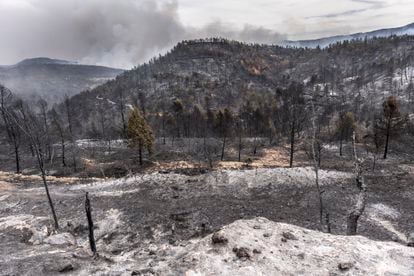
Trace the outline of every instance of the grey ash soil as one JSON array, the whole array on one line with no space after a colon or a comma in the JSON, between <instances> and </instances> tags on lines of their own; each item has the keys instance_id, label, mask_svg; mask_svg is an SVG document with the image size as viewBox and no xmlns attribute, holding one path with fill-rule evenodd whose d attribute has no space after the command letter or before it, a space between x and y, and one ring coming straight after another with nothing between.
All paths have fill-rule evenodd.
<instances>
[{"instance_id":1,"label":"grey ash soil","mask_svg":"<svg viewBox=\"0 0 414 276\"><path fill-rule=\"evenodd\" d=\"M145 174L113 181L71 185L51 184L50 187L62 228L61 232L70 232L87 246L86 217L84 213L84 192L89 191L93 209L93 215L96 222L96 231L105 233L98 238L98 249L108 260L94 260L97 266L104 264L112 264L110 259L134 250L134 259L145 266L149 261L156 262L162 254L158 251L154 252L155 260L148 252L150 245L178 247L189 240L202 237L236 220L263 217L276 222L283 222L311 229L319 229L318 218L318 204L316 191L313 181L313 171L309 168L296 168L294 169L268 169L229 171L217 171L191 176L172 173L161 173ZM414 213L413 188L413 174L401 171L392 174L368 176L368 199L367 210L361 219L358 234L377 240L385 240L406 243L405 239L413 230ZM30 275L35 271L41 274L53 274L65 268L67 262L69 271L76 271L90 262L81 257L77 257L78 247L55 247L43 244L33 245L27 243L32 234L26 229L18 230L12 227L0 228L0 240L2 247L0 258L1 275ZM325 201L331 216L333 234L344 234L347 214L352 206L357 191L350 173L321 171L321 181L323 185ZM48 204L45 199L44 190L40 183L11 183L1 196L0 218L28 214L38 217L47 217L40 225L50 225ZM119 211L122 223L118 225L114 222L114 228L102 223L111 209ZM105 232L103 227L111 228Z\"/></svg>"}]
</instances>

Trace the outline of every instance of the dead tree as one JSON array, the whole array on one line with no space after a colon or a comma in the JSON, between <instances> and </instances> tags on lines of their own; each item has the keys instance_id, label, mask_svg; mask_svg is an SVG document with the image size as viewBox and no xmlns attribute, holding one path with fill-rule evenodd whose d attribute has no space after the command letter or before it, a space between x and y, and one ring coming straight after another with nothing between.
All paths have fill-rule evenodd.
<instances>
[{"instance_id":1,"label":"dead tree","mask_svg":"<svg viewBox=\"0 0 414 276\"><path fill-rule=\"evenodd\" d=\"M22 103L19 108L18 113L11 113L9 110L1 108L8 115L15 127L19 128L27 137L31 145L36 157L38 167L41 173L41 176L54 221L55 230L59 229L58 219L56 214L53 201L50 194L48 184L47 185L45 162L45 156L47 143L45 137L46 134L42 130L42 124L36 117L32 111L28 110Z\"/></svg>"},{"instance_id":2,"label":"dead tree","mask_svg":"<svg viewBox=\"0 0 414 276\"><path fill-rule=\"evenodd\" d=\"M289 167L293 167L294 156L296 143L297 143L296 139L299 135L307 118L305 111L304 113L305 104L305 100L303 96L303 85L299 84L293 82L283 94L285 94L283 109L283 120L286 125L286 129L289 131L290 157L289 163Z\"/></svg>"},{"instance_id":3,"label":"dead tree","mask_svg":"<svg viewBox=\"0 0 414 276\"><path fill-rule=\"evenodd\" d=\"M355 131L353 134L353 145L355 164L355 179L357 187L359 190L357 201L352 211L349 213L347 221L347 235L356 235L357 231L358 220L363 213L365 208L366 202L366 187L364 179L363 174L361 163L362 163L360 159L358 159L357 154L355 136Z\"/></svg>"},{"instance_id":4,"label":"dead tree","mask_svg":"<svg viewBox=\"0 0 414 276\"><path fill-rule=\"evenodd\" d=\"M320 167L319 159L316 152L317 141L316 140L316 131L317 131L315 122L316 118L316 114L314 100L314 94L311 100L312 120L311 118L312 128L312 138L311 145L313 165L315 174L315 185L317 189L318 196L319 202L319 216L320 226L323 230L326 226L326 230L329 234L331 232L330 219L329 213L326 210L323 200L323 195L324 191L321 189L319 181L319 165ZM325 217L323 216L325 212Z\"/></svg>"},{"instance_id":5,"label":"dead tree","mask_svg":"<svg viewBox=\"0 0 414 276\"><path fill-rule=\"evenodd\" d=\"M13 147L15 158L16 169L16 173L20 173L20 154L21 134L20 130L14 123L13 125L12 119L6 111L6 101L12 97L11 93L8 89L1 85L0 86L0 105L1 113L5 127L9 144Z\"/></svg>"},{"instance_id":6,"label":"dead tree","mask_svg":"<svg viewBox=\"0 0 414 276\"><path fill-rule=\"evenodd\" d=\"M94 256L97 254L96 244L94 234L94 228L91 211L93 211L92 210L88 194L88 192L86 192L85 197L85 209L87 218L89 234L89 240L91 251L92 251Z\"/></svg>"},{"instance_id":7,"label":"dead tree","mask_svg":"<svg viewBox=\"0 0 414 276\"><path fill-rule=\"evenodd\" d=\"M383 104L383 116L377 122L376 127L380 130L385 134L385 145L384 150L383 159L386 159L387 157L391 136L396 135L405 125L408 120L407 116L403 116L400 111L399 103L396 97L390 96Z\"/></svg>"}]
</instances>

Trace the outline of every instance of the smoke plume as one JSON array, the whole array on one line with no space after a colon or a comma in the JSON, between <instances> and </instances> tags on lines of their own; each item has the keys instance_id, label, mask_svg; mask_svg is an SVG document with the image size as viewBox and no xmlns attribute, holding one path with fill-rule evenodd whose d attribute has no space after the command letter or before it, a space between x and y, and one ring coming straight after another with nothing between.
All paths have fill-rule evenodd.
<instances>
[{"instance_id":1,"label":"smoke plume","mask_svg":"<svg viewBox=\"0 0 414 276\"><path fill-rule=\"evenodd\" d=\"M174 1L138 0L4 0L0 4L0 35L2 42L0 46L0 64L7 64L14 63L24 58L44 56L48 57L65 59L90 64L96 64L122 68L129 68L143 62L156 55L165 51L181 40L217 36L240 40L245 42L276 43L283 39L281 35L266 28L247 25L241 29L218 21L201 28L195 28L183 25L178 15L178 3Z\"/></svg>"}]
</instances>

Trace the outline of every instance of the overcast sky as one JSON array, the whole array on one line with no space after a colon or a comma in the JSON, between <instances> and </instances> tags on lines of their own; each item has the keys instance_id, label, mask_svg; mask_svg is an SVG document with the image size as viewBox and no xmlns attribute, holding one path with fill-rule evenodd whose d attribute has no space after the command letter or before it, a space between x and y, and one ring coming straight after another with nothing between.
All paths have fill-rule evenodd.
<instances>
[{"instance_id":1,"label":"overcast sky","mask_svg":"<svg viewBox=\"0 0 414 276\"><path fill-rule=\"evenodd\" d=\"M372 30L381 28L402 26L414 22L414 0L252 0L0 0L0 64L13 64L25 58L43 56L71 60L84 63L104 65L122 68L129 68L165 51L182 39L218 36L227 37L248 42L275 43L285 39L307 39Z\"/></svg>"}]
</instances>

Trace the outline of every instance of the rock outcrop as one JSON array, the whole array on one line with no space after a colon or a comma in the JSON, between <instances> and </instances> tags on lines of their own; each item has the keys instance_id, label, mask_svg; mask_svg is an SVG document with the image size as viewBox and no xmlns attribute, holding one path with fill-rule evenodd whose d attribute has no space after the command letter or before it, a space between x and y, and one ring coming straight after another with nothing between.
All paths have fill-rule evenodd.
<instances>
[{"instance_id":1,"label":"rock outcrop","mask_svg":"<svg viewBox=\"0 0 414 276\"><path fill-rule=\"evenodd\" d=\"M250 220L239 220L227 226L220 230L220 240L228 240L224 243L217 243L217 233L206 237L186 248L187 253L183 255L180 259L170 260L167 270L189 275L343 275L414 275L414 249L394 242L378 242L359 236L339 236L313 231L287 224L273 222L261 217ZM161 270L160 274L167 273L166 270Z\"/></svg>"}]
</instances>

